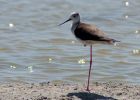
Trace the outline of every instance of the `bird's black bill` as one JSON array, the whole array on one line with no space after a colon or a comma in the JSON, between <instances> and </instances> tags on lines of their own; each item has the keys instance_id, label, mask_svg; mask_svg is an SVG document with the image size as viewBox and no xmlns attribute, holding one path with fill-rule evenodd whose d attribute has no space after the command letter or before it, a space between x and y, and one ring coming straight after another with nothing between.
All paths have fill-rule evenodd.
<instances>
[{"instance_id":1,"label":"bird's black bill","mask_svg":"<svg viewBox=\"0 0 140 100\"><path fill-rule=\"evenodd\" d=\"M72 19L69 19L64 22L58 25L59 26L60 26L67 22L71 20Z\"/></svg>"}]
</instances>

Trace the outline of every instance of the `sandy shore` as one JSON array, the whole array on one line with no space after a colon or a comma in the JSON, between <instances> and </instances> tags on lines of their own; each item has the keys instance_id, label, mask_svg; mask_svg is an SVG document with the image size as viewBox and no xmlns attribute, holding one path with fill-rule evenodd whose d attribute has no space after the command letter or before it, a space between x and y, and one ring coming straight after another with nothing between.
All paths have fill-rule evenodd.
<instances>
[{"instance_id":1,"label":"sandy shore","mask_svg":"<svg viewBox=\"0 0 140 100\"><path fill-rule=\"evenodd\" d=\"M140 100L140 85L132 85L124 83L115 83L111 82L105 83L97 83L97 82L90 85L91 90L90 93L85 91L85 86L80 84L72 84L60 82L51 82L35 83L37 84L31 83L19 83L15 82L17 83L12 83L0 84L0 100L118 100L116 99L123 100Z\"/></svg>"}]
</instances>

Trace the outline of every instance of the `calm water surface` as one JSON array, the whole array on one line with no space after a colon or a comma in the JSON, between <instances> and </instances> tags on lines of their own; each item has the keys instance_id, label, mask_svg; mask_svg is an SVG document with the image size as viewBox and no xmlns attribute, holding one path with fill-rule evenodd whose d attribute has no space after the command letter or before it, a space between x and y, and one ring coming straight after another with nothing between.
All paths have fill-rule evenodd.
<instances>
[{"instance_id":1,"label":"calm water surface","mask_svg":"<svg viewBox=\"0 0 140 100\"><path fill-rule=\"evenodd\" d=\"M80 42L76 40L74 36L70 30L70 22L60 27L55 26L68 18L70 13L74 11L79 12L81 16L81 20L96 25L105 32L111 37L117 39L122 42L115 46L111 45L94 45L93 52L93 58L92 81L126 81L132 83L140 84L140 13L139 15L140 7L140 0L101 0L99 3L99 0L45 0L1 0L0 5L1 9L0 10L0 82L14 81L37 82L57 80L62 80L72 82L79 82L84 83L87 77L89 65L89 47L84 47Z\"/></svg>"}]
</instances>

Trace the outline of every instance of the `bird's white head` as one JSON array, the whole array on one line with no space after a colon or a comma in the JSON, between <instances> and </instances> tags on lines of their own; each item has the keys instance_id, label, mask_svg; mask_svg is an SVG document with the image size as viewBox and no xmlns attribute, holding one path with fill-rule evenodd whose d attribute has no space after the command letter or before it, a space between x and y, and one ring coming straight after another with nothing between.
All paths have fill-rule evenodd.
<instances>
[{"instance_id":1,"label":"bird's white head","mask_svg":"<svg viewBox=\"0 0 140 100\"><path fill-rule=\"evenodd\" d=\"M80 17L79 13L75 12L72 12L69 19L70 19L74 22L72 23L76 23L80 21Z\"/></svg>"},{"instance_id":2,"label":"bird's white head","mask_svg":"<svg viewBox=\"0 0 140 100\"><path fill-rule=\"evenodd\" d=\"M69 18L69 19L64 22L60 24L59 25L59 26L67 22L72 20L74 24L75 23L80 22L80 17L79 13L75 12L72 12Z\"/></svg>"}]
</instances>

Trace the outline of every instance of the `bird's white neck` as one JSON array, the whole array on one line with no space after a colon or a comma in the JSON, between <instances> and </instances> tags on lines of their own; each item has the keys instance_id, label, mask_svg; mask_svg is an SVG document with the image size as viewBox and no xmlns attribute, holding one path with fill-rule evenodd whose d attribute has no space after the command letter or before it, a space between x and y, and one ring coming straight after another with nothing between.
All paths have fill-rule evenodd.
<instances>
[{"instance_id":1,"label":"bird's white neck","mask_svg":"<svg viewBox=\"0 0 140 100\"><path fill-rule=\"evenodd\" d=\"M71 30L73 34L75 30L76 29L80 22L80 21L76 22L73 22L72 25Z\"/></svg>"}]
</instances>

